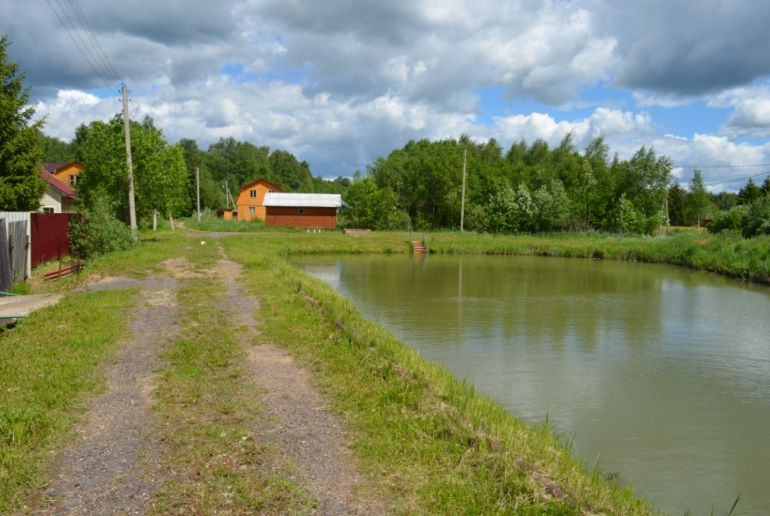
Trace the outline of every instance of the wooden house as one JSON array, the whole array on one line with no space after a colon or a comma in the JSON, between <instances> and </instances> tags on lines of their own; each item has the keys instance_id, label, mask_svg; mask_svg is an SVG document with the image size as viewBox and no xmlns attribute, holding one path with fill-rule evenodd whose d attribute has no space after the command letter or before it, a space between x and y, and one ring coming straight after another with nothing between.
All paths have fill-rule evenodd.
<instances>
[{"instance_id":1,"label":"wooden house","mask_svg":"<svg viewBox=\"0 0 770 516\"><path fill-rule=\"evenodd\" d=\"M71 213L75 212L76 191L66 183L60 180L55 176L44 169L39 170L40 177L45 180L48 186L41 199L39 212L48 213Z\"/></svg>"},{"instance_id":2,"label":"wooden house","mask_svg":"<svg viewBox=\"0 0 770 516\"><path fill-rule=\"evenodd\" d=\"M80 177L85 170L85 165L79 161L74 161L69 163L63 162L48 162L43 164L43 169L45 170L54 176L60 181L68 185L74 189L76 189L77 183Z\"/></svg>"},{"instance_id":3,"label":"wooden house","mask_svg":"<svg viewBox=\"0 0 770 516\"><path fill-rule=\"evenodd\" d=\"M249 221L255 219L264 221L266 218L266 211L264 203L265 195L271 192L284 192L280 187L264 179L260 179L242 187L236 201L237 219Z\"/></svg>"},{"instance_id":4,"label":"wooden house","mask_svg":"<svg viewBox=\"0 0 770 516\"><path fill-rule=\"evenodd\" d=\"M266 211L266 226L272 226L328 229L335 229L337 222L337 215L343 204L340 194L277 193L266 193L264 200L264 204Z\"/></svg>"}]
</instances>

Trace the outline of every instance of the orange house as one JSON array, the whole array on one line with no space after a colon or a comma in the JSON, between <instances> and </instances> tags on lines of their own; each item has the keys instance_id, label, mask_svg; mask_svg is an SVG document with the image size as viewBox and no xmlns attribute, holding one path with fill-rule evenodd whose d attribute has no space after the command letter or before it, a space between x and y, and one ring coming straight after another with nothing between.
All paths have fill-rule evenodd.
<instances>
[{"instance_id":1,"label":"orange house","mask_svg":"<svg viewBox=\"0 0 770 516\"><path fill-rule=\"evenodd\" d=\"M43 164L43 168L48 172L54 176L60 181L73 188L76 188L78 180L81 175L85 170L85 165L79 161L74 161L70 163L58 162L48 162Z\"/></svg>"},{"instance_id":2,"label":"orange house","mask_svg":"<svg viewBox=\"0 0 770 516\"><path fill-rule=\"evenodd\" d=\"M244 220L248 221L257 219L264 221L266 218L266 209L264 205L264 201L265 195L269 192L284 192L280 187L264 179L260 179L242 187L236 201L237 215L237 220Z\"/></svg>"}]
</instances>

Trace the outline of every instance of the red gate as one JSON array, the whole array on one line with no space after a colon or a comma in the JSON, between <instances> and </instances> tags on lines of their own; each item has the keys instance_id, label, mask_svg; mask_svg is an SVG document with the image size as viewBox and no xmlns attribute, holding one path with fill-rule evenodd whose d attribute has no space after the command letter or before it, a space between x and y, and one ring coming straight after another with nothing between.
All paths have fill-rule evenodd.
<instances>
[{"instance_id":1,"label":"red gate","mask_svg":"<svg viewBox=\"0 0 770 516\"><path fill-rule=\"evenodd\" d=\"M31 263L33 267L45 262L70 254L69 237L69 230L70 214L58 214L32 213L31 218Z\"/></svg>"}]
</instances>

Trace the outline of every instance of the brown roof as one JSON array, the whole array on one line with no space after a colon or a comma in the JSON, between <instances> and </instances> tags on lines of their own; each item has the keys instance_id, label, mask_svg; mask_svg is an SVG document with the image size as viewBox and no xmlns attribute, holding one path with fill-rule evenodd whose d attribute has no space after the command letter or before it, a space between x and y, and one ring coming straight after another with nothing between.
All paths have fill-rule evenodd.
<instances>
[{"instance_id":1,"label":"brown roof","mask_svg":"<svg viewBox=\"0 0 770 516\"><path fill-rule=\"evenodd\" d=\"M76 199L76 193L74 189L67 184L58 179L44 168L39 171L40 177L45 180L48 184L62 195L69 198Z\"/></svg>"},{"instance_id":2,"label":"brown roof","mask_svg":"<svg viewBox=\"0 0 770 516\"><path fill-rule=\"evenodd\" d=\"M42 168L53 175L57 170L69 164L65 162L46 162L42 164Z\"/></svg>"},{"instance_id":3,"label":"brown roof","mask_svg":"<svg viewBox=\"0 0 770 516\"><path fill-rule=\"evenodd\" d=\"M239 192L242 192L250 188L258 183L262 183L273 189L275 191L279 192L283 192L283 189L279 186L263 178L256 180L245 185L240 188Z\"/></svg>"},{"instance_id":4,"label":"brown roof","mask_svg":"<svg viewBox=\"0 0 770 516\"><path fill-rule=\"evenodd\" d=\"M77 164L82 168L86 168L81 161L76 160L71 162L44 162L42 165L43 169L44 169L52 174L54 174L58 171L66 167Z\"/></svg>"}]
</instances>

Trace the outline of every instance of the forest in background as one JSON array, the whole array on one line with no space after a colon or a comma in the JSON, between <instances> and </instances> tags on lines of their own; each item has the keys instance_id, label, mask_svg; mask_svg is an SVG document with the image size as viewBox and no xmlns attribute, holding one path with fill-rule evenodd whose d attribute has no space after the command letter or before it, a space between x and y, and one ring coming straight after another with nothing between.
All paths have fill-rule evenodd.
<instances>
[{"instance_id":1,"label":"forest in background","mask_svg":"<svg viewBox=\"0 0 770 516\"><path fill-rule=\"evenodd\" d=\"M770 193L770 176L759 186L750 179L738 193L708 193L699 170L695 170L686 189L672 175L672 160L644 146L628 160L619 159L599 136L580 153L570 133L554 148L543 140L515 142L505 151L495 139L477 143L464 136L459 139L413 141L372 162L364 173L356 171L352 180L343 176L332 180L313 175L309 165L287 151L224 137L203 151L194 140L184 139L170 146L149 117L142 122L132 122L134 160L138 177L159 177L145 181L145 196L137 194L140 217L155 209L164 214L189 215L195 204L195 169L200 169L201 206L212 209L226 208L225 182L235 197L241 186L263 177L291 192L341 193L348 206L340 218L344 226L380 229L456 229L460 228L463 162L467 169L464 229L501 233L598 230L651 234L663 225L692 226L714 225L718 229L742 230L753 204L760 204ZM120 170L125 170L122 122L118 115L110 122L97 121L78 127L71 144L42 134L45 161L82 160L88 168L82 188L88 205L90 193L114 180L115 213L123 219L126 209ZM760 222L751 234L769 233ZM166 199L153 199L163 190Z\"/></svg>"}]
</instances>

